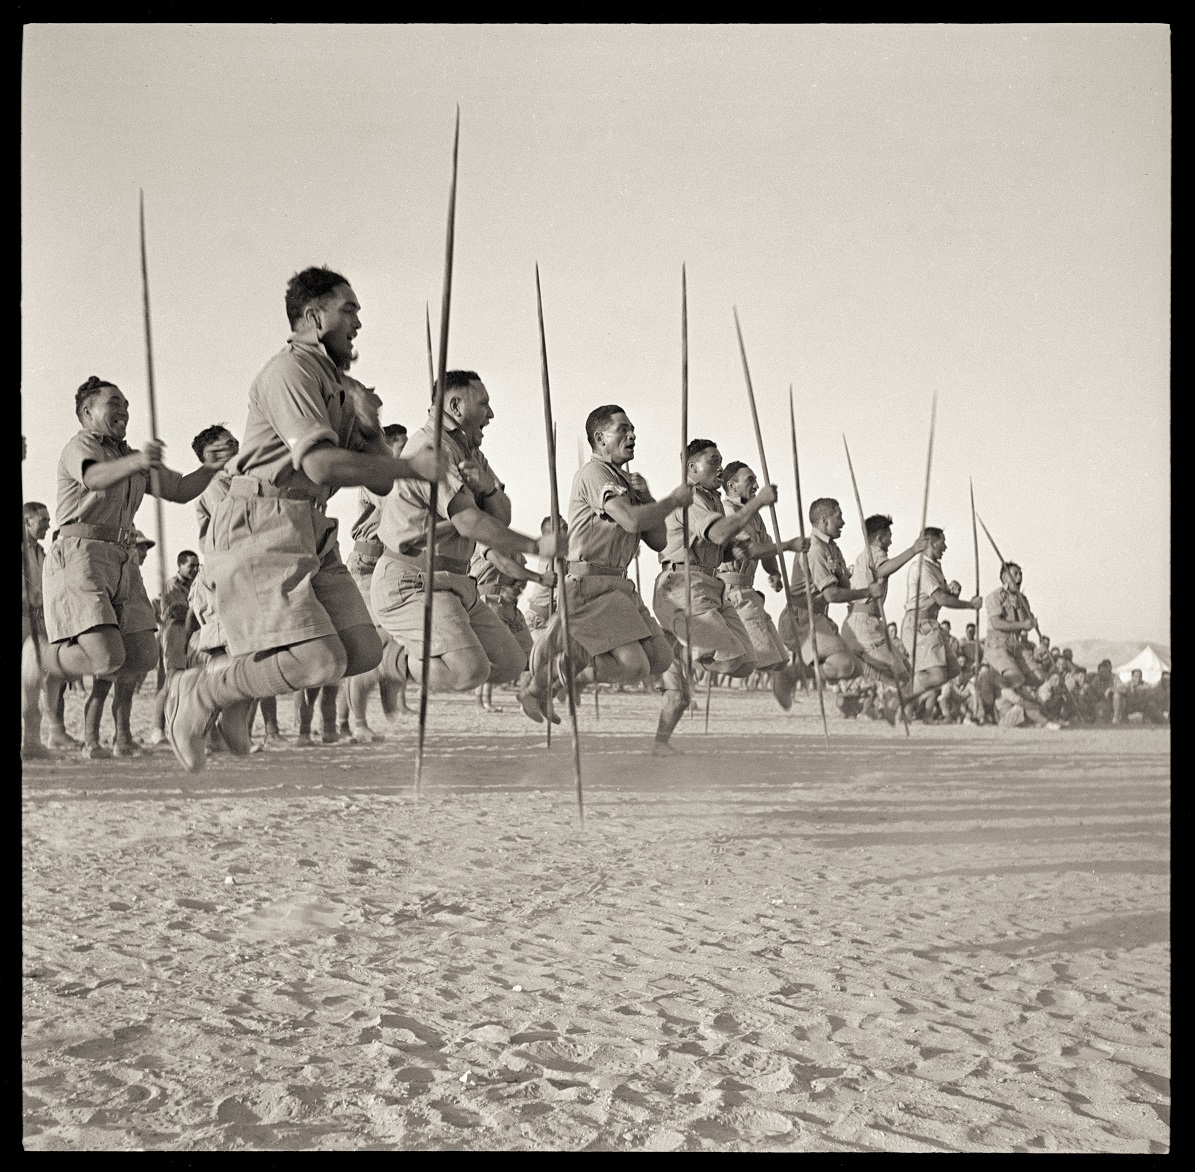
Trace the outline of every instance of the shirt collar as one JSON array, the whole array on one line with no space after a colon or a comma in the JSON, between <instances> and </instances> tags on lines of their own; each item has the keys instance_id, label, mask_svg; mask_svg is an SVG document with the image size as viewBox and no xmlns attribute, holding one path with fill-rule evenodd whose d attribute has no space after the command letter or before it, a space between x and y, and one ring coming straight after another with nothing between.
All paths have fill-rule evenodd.
<instances>
[{"instance_id":1,"label":"shirt collar","mask_svg":"<svg viewBox=\"0 0 1195 1172\"><path fill-rule=\"evenodd\" d=\"M833 539L831 538L818 528L816 526L811 529L811 537L820 541L828 545L833 543Z\"/></svg>"},{"instance_id":2,"label":"shirt collar","mask_svg":"<svg viewBox=\"0 0 1195 1172\"><path fill-rule=\"evenodd\" d=\"M288 345L308 351L321 357L340 373L338 368L327 351L322 342L296 332L288 337Z\"/></svg>"}]
</instances>

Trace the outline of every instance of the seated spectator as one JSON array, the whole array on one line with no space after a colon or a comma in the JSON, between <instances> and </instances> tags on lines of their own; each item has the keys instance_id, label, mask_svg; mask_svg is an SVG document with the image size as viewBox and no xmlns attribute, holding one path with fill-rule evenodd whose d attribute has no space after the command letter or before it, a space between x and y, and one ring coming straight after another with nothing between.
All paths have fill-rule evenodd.
<instances>
[{"instance_id":1,"label":"seated spectator","mask_svg":"<svg viewBox=\"0 0 1195 1172\"><path fill-rule=\"evenodd\" d=\"M1084 706L1093 724L1111 724L1114 716L1114 695L1120 684L1113 671L1110 658L1101 661L1094 676L1088 675L1083 695Z\"/></svg>"},{"instance_id":2,"label":"seated spectator","mask_svg":"<svg viewBox=\"0 0 1195 1172\"><path fill-rule=\"evenodd\" d=\"M1134 669L1128 682L1120 682L1113 694L1113 724L1121 723L1133 715L1140 715L1143 723L1161 723L1162 719L1156 705L1156 696L1155 689L1145 683L1141 669Z\"/></svg>"}]
</instances>

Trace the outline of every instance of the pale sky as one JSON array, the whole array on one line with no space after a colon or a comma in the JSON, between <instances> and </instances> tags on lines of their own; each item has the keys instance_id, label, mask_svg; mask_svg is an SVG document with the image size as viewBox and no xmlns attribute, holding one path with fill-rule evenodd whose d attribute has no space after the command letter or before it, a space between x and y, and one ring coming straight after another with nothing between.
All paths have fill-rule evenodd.
<instances>
[{"instance_id":1,"label":"pale sky","mask_svg":"<svg viewBox=\"0 0 1195 1172\"><path fill-rule=\"evenodd\" d=\"M423 304L438 318L454 106L461 105L461 152L450 366L479 370L496 407L484 447L513 500L515 527L534 533L548 505L533 272L541 266L563 494L567 498L586 413L605 401L624 405L639 430L637 466L659 497L679 480L680 265L688 263L691 431L759 470L730 308L740 310L785 537L796 533L786 388L795 385L804 497L837 496L849 522L840 543L849 562L862 546L840 436L848 435L866 512L892 512L897 550L916 536L932 393L940 397L928 522L947 529L946 574L975 589L967 483L1005 556L1018 561L1042 629L1058 638L1169 639L1170 35L1166 26L340 26L26 25L23 68L22 371L25 497L55 505L57 456L75 430L73 390L93 372L120 384L133 406L128 439L137 447L148 437L137 235L137 188L145 188L160 430L172 468L192 469L191 436L216 420L243 436L249 383L287 338L283 287L298 268L325 263L349 276L363 307L356 374L384 398L383 420L419 426L428 406ZM166 505L169 557L196 542L193 508ZM357 491L344 489L332 501L346 555ZM995 587L998 561L981 548L981 591ZM900 618L905 572L890 589L889 618ZM643 549L645 595L659 567ZM152 503L137 519L152 534Z\"/></svg>"}]
</instances>

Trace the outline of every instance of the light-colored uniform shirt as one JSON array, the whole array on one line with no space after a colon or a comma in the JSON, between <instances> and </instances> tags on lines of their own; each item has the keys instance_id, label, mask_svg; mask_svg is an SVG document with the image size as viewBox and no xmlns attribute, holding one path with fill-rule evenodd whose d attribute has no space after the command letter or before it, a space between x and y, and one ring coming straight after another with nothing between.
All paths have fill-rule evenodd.
<instances>
[{"instance_id":1,"label":"light-colored uniform shirt","mask_svg":"<svg viewBox=\"0 0 1195 1172\"><path fill-rule=\"evenodd\" d=\"M905 607L907 614L912 615L916 610L920 619L936 620L941 605L933 600L932 595L938 590L946 591L947 584L941 564L925 556L921 562L921 572L918 576L917 558L908 572L908 587ZM919 588L920 586L920 601L918 602Z\"/></svg>"},{"instance_id":2,"label":"light-colored uniform shirt","mask_svg":"<svg viewBox=\"0 0 1195 1172\"><path fill-rule=\"evenodd\" d=\"M228 494L228 488L233 475L226 468L221 470L214 476L196 502L196 511L198 527L198 541L201 552L206 549L208 533L212 516L218 502Z\"/></svg>"},{"instance_id":3,"label":"light-colored uniform shirt","mask_svg":"<svg viewBox=\"0 0 1195 1172\"><path fill-rule=\"evenodd\" d=\"M688 508L690 564L712 575L716 575L728 544L712 542L708 536L714 525L726 516L720 494L695 484L692 504ZM683 522L684 508L679 506L666 517L667 542L660 556L661 564L679 565L685 561Z\"/></svg>"},{"instance_id":4,"label":"light-colored uniform shirt","mask_svg":"<svg viewBox=\"0 0 1195 1172\"><path fill-rule=\"evenodd\" d=\"M168 622L181 624L185 622L189 605L189 594L193 583L185 583L177 576L169 582L164 596L155 600L154 607L160 626Z\"/></svg>"},{"instance_id":5,"label":"light-colored uniform shirt","mask_svg":"<svg viewBox=\"0 0 1195 1172\"><path fill-rule=\"evenodd\" d=\"M65 445L58 464L58 493L56 527L77 522L131 530L138 509L146 493L150 491L150 473L140 470L105 489L88 489L83 480L85 465L113 461L136 453L126 442L82 429ZM165 500L182 502L181 474L161 467L158 471L160 497Z\"/></svg>"},{"instance_id":6,"label":"light-colored uniform shirt","mask_svg":"<svg viewBox=\"0 0 1195 1172\"><path fill-rule=\"evenodd\" d=\"M46 554L40 543L27 535L23 553L25 568L22 575L22 599L25 610L41 610L43 606L42 575Z\"/></svg>"},{"instance_id":7,"label":"light-colored uniform shirt","mask_svg":"<svg viewBox=\"0 0 1195 1172\"><path fill-rule=\"evenodd\" d=\"M988 615L989 623L985 639L985 646L991 649L1016 649L1021 646L1024 636L1023 632L1015 631L998 631L992 626L990 621L993 617L1012 622L1025 621L1031 612L1028 602L1023 594L1017 594L1002 587L987 596L984 601L984 608Z\"/></svg>"},{"instance_id":8,"label":"light-colored uniform shirt","mask_svg":"<svg viewBox=\"0 0 1195 1172\"><path fill-rule=\"evenodd\" d=\"M807 555L815 614L827 614L829 605L822 593L825 589L834 587L851 588L851 576L842 553L834 540L815 527L811 531L810 549ZM798 608L806 609L803 569L799 558L794 567L793 598Z\"/></svg>"},{"instance_id":9,"label":"light-colored uniform shirt","mask_svg":"<svg viewBox=\"0 0 1195 1172\"><path fill-rule=\"evenodd\" d=\"M430 504L431 484L414 478L395 481L392 489L384 498L376 536L389 549L411 558L422 558L425 554L427 517ZM449 520L448 506L458 492L465 490L480 509L481 503L468 487L456 466L460 462L471 459L485 472L493 472L481 449L470 445L448 414L443 418L442 451L449 465L444 477L439 483L437 497L437 519ZM469 566L476 542L454 531L450 536L436 536L436 556ZM434 420L430 419L411 436L404 450L405 459L425 449L434 449Z\"/></svg>"},{"instance_id":10,"label":"light-colored uniform shirt","mask_svg":"<svg viewBox=\"0 0 1195 1172\"><path fill-rule=\"evenodd\" d=\"M376 540L386 496L380 496L363 486L359 489L357 518L352 527L351 534L354 541L368 542Z\"/></svg>"},{"instance_id":11,"label":"light-colored uniform shirt","mask_svg":"<svg viewBox=\"0 0 1195 1172\"><path fill-rule=\"evenodd\" d=\"M872 567L872 561L878 566L884 560L883 555L871 550L865 548L859 555L851 568L850 585L851 589L864 589L877 580L877 576ZM862 599L849 603L849 613L862 613L877 614L874 601L870 599ZM890 577L881 578L883 592L880 598L881 607L886 600Z\"/></svg>"},{"instance_id":12,"label":"light-colored uniform shirt","mask_svg":"<svg viewBox=\"0 0 1195 1172\"><path fill-rule=\"evenodd\" d=\"M251 476L277 488L298 491L323 508L333 490L313 483L301 469L302 458L323 441L349 450L362 451L366 446L356 414L346 399L344 377L321 343L302 342L292 336L284 348L268 362L251 384L244 440L231 470L233 474Z\"/></svg>"},{"instance_id":13,"label":"light-colored uniform shirt","mask_svg":"<svg viewBox=\"0 0 1195 1172\"><path fill-rule=\"evenodd\" d=\"M546 613L549 609L551 597L551 588L535 581L528 581L524 596L528 610L538 610ZM536 572L542 573L553 565L550 559L534 558Z\"/></svg>"},{"instance_id":14,"label":"light-colored uniform shirt","mask_svg":"<svg viewBox=\"0 0 1195 1172\"><path fill-rule=\"evenodd\" d=\"M629 504L636 506L649 502L633 489L628 475L620 468L593 455L575 474L570 493L568 517L568 560L605 566L625 574L639 547L640 534L628 532L607 514L606 506L613 497L625 496Z\"/></svg>"},{"instance_id":15,"label":"light-colored uniform shirt","mask_svg":"<svg viewBox=\"0 0 1195 1172\"><path fill-rule=\"evenodd\" d=\"M760 558L747 556L747 548L752 544L761 544L770 541L761 513L756 512L744 529L740 530L724 548L722 563L718 567L719 576L726 577L733 576L736 581L747 587L752 587L760 562ZM745 506L736 500L726 498L723 503L726 515L736 515Z\"/></svg>"}]
</instances>

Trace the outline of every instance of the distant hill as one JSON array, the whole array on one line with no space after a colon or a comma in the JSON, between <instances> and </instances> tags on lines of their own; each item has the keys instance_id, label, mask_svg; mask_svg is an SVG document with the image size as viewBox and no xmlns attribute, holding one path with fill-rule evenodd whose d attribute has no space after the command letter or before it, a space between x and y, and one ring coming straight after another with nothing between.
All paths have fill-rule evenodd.
<instances>
[{"instance_id":1,"label":"distant hill","mask_svg":"<svg viewBox=\"0 0 1195 1172\"><path fill-rule=\"evenodd\" d=\"M1123 641L1089 639L1070 642L1062 642L1061 646L1073 649L1075 662L1090 669L1095 669L1102 660L1106 658L1111 660L1114 667L1126 663L1138 654L1145 646L1150 645L1167 662L1172 663L1170 645L1153 641Z\"/></svg>"}]
</instances>

